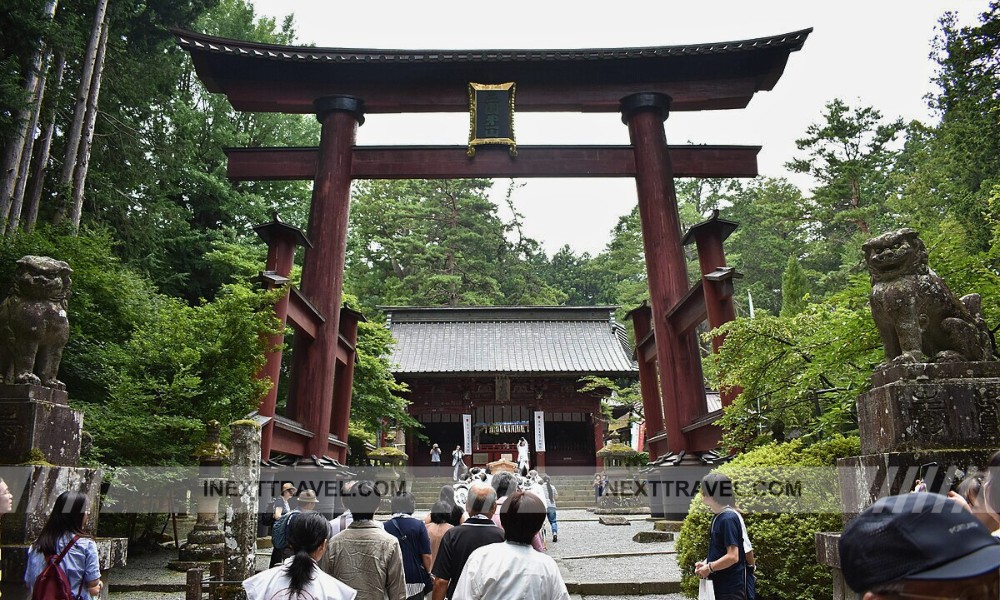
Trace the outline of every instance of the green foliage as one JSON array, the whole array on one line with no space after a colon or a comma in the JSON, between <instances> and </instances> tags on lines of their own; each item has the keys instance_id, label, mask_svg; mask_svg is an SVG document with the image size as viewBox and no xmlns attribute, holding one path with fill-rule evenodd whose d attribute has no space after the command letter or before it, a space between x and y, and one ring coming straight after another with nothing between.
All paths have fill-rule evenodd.
<instances>
[{"instance_id":1,"label":"green foliage","mask_svg":"<svg viewBox=\"0 0 1000 600\"><path fill-rule=\"evenodd\" d=\"M255 407L265 385L253 378L264 357L261 335L273 329L272 296L239 284L226 285L215 299L192 307L178 299L156 293L147 278L127 267L116 257L110 231L85 229L78 237L43 228L30 235L18 235L0 239L0 288L9 289L15 261L25 254L47 255L68 262L73 270L73 288L69 302L70 340L63 355L60 377L67 385L72 402L85 410L85 425L94 438L94 458L105 464L188 464L196 441L203 435L204 421L213 418L225 423L246 415Z\"/></svg>"},{"instance_id":2,"label":"green foliage","mask_svg":"<svg viewBox=\"0 0 1000 600\"><path fill-rule=\"evenodd\" d=\"M355 365L350 420L351 426L366 432L374 440L374 434L384 422L392 422L409 429L419 427L419 423L406 413L408 403L402 396L408 389L407 385L398 383L393 376L388 361L394 341L386 325L385 320L370 314L368 319L359 323L358 340L358 361ZM357 302L352 296L346 296L345 300L349 306Z\"/></svg>"},{"instance_id":3,"label":"green foliage","mask_svg":"<svg viewBox=\"0 0 1000 600\"><path fill-rule=\"evenodd\" d=\"M793 435L805 435L813 439L822 439L832 434L854 431L857 425L853 409L855 396L866 388L872 369L885 357L867 306L865 284L859 280L855 286L841 295L828 301L809 305L804 311L792 317L759 316L754 319L738 319L712 332L727 334L726 340L709 372L714 373L721 388L742 388L732 406L727 407L721 423L725 430L723 446L748 447L765 440L772 425L778 422Z\"/></svg>"},{"instance_id":4,"label":"green foliage","mask_svg":"<svg viewBox=\"0 0 1000 600\"><path fill-rule=\"evenodd\" d=\"M130 340L122 346L115 367L116 376L107 402L84 404L88 426L95 438L95 452L106 464L189 464L194 441L201 437L206 419L228 423L254 410L268 383L254 378L264 361L264 343L262 335L274 329L273 313L269 309L274 297L237 284L224 287L215 301L192 307L176 299L159 297L151 307L151 319L137 328Z\"/></svg>"},{"instance_id":5,"label":"green foliage","mask_svg":"<svg viewBox=\"0 0 1000 600\"><path fill-rule=\"evenodd\" d=\"M765 599L793 599L810 600L832 596L832 576L829 568L808 558L815 556L815 533L827 531L839 531L842 527L834 468L835 459L860 453L860 438L836 436L808 447L799 440L782 444L771 444L737 456L733 461L717 469L732 479L737 492L736 505L743 514L758 567L758 597ZM693 574L694 564L707 555L711 514L697 493L677 539L677 557L682 575L682 590L696 596L698 581ZM758 482L774 480L785 481L801 476L802 498L754 494Z\"/></svg>"},{"instance_id":6,"label":"green foliage","mask_svg":"<svg viewBox=\"0 0 1000 600\"><path fill-rule=\"evenodd\" d=\"M752 295L756 310L778 314L781 304L782 276L790 256L807 256L810 205L799 189L783 179L758 178L749 182L732 184L731 204L724 210L723 217L739 223L739 227L726 242L727 262L745 275L743 279L737 281L736 301L738 305L747 308L747 293Z\"/></svg>"},{"instance_id":7,"label":"green foliage","mask_svg":"<svg viewBox=\"0 0 1000 600\"><path fill-rule=\"evenodd\" d=\"M886 176L896 155L890 146L904 126L901 120L883 123L881 112L870 106L853 109L839 98L827 103L822 123L809 125L805 136L796 141L797 148L808 152L808 157L791 160L786 166L794 172L811 174L820 184L812 192L817 211L814 216L826 237L835 236L842 239L857 231L867 236L872 231L874 222L883 214L887 193Z\"/></svg>"},{"instance_id":8,"label":"green foliage","mask_svg":"<svg viewBox=\"0 0 1000 600\"><path fill-rule=\"evenodd\" d=\"M1000 96L997 92L996 76L1000 68L1000 2L993 0L981 15L977 25L960 27L955 13L945 13L940 22L940 32L933 44L933 52L940 66L934 80L941 91L930 99L930 104L941 114L941 121L929 143L928 160L920 161L915 173L928 169L937 174L934 187L921 187L925 201L944 205L963 227L967 235L980 250L985 250L990 242L997 213L990 210L988 200L994 187L1000 180L1000 128L996 127L1000 113Z\"/></svg>"},{"instance_id":9,"label":"green foliage","mask_svg":"<svg viewBox=\"0 0 1000 600\"><path fill-rule=\"evenodd\" d=\"M115 243L109 230L85 230L81 236L66 236L46 228L41 228L32 234L0 238L0 290L10 290L16 260L28 254L49 256L67 262L73 270L71 296L69 301L70 337L64 352L59 376L70 391L72 401L98 402L107 396L115 378L114 367L120 354L119 348L131 338L134 328L149 318L149 306L156 295L147 279L124 266L113 252Z\"/></svg>"},{"instance_id":10,"label":"green foliage","mask_svg":"<svg viewBox=\"0 0 1000 600\"><path fill-rule=\"evenodd\" d=\"M791 317L804 311L809 293L808 286L808 281L796 257L790 256L784 273L782 277L782 302L780 316L785 317Z\"/></svg>"},{"instance_id":11,"label":"green foliage","mask_svg":"<svg viewBox=\"0 0 1000 600\"><path fill-rule=\"evenodd\" d=\"M519 228L516 212L514 223L504 223L487 195L489 180L446 180L364 181L357 184L352 205L352 226L349 237L345 281L348 291L358 297L366 313L378 305L458 306L557 303L564 301L566 296L539 278L531 264L544 260L537 242L520 235L515 243L506 236Z\"/></svg>"},{"instance_id":12,"label":"green foliage","mask_svg":"<svg viewBox=\"0 0 1000 600\"><path fill-rule=\"evenodd\" d=\"M640 419L643 413L643 404L638 379L625 379L613 380L606 377L587 375L578 380L582 385L578 391L582 393L602 393L601 403L602 411L606 418L610 418L612 408L618 406L628 407L628 413Z\"/></svg>"}]
</instances>

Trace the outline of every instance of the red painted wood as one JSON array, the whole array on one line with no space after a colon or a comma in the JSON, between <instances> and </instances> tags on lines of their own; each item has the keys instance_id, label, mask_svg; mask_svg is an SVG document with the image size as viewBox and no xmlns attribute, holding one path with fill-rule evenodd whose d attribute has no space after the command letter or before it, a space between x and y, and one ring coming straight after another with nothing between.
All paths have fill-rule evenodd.
<instances>
[{"instance_id":1,"label":"red painted wood","mask_svg":"<svg viewBox=\"0 0 1000 600\"><path fill-rule=\"evenodd\" d=\"M661 367L659 381L665 421L664 426L668 434L667 447L670 452L693 451L681 429L704 405L704 389L697 347L691 334L683 335L673 329L665 315L688 291L686 264L681 243L681 232L670 156L667 147L663 123L664 114L658 109L649 107L635 110L626 116L636 164L636 181L646 261L653 329L655 334L658 363Z\"/></svg>"},{"instance_id":2,"label":"red painted wood","mask_svg":"<svg viewBox=\"0 0 1000 600\"><path fill-rule=\"evenodd\" d=\"M710 327L715 328L736 319L731 280L711 281L704 279L705 306ZM723 227L719 224L710 222L698 228L695 238L701 271L703 276L714 271L718 268L727 266L723 246ZM720 396L723 406L729 406L742 390L738 388L720 390ZM713 353L718 353L725 340L725 335L717 335L712 338Z\"/></svg>"},{"instance_id":3,"label":"red painted wood","mask_svg":"<svg viewBox=\"0 0 1000 600\"><path fill-rule=\"evenodd\" d=\"M296 327L297 333L311 340L316 338L324 322L322 316L299 294L292 290L289 295L288 302L288 320Z\"/></svg>"},{"instance_id":4,"label":"red painted wood","mask_svg":"<svg viewBox=\"0 0 1000 600\"><path fill-rule=\"evenodd\" d=\"M385 50L312 48L258 44L173 29L181 46L190 53L198 74L211 92L224 92L237 110L311 113L313 98L344 95L364 98L369 113L398 112L440 112L468 110L467 86L468 82L517 82L516 102L519 111L617 112L619 99L635 93L654 92L673 96L675 110L700 110L744 107L756 91L772 89L782 74L789 54L800 49L811 30L798 31L765 38L673 47L566 50Z\"/></svg>"},{"instance_id":5,"label":"red painted wood","mask_svg":"<svg viewBox=\"0 0 1000 600\"><path fill-rule=\"evenodd\" d=\"M366 114L445 112L467 112L469 99L465 82L449 82L445 85L435 85L426 81L413 80L381 84L343 83L315 78L284 82L275 86L273 82L226 79L222 75L219 90L226 94L234 108L239 111L295 113L306 114L313 112L312 100L319 97L345 95L364 98ZM760 86L754 77L732 77L724 79L624 84L565 85L554 79L549 85L518 82L516 94L516 111L521 112L618 112L621 98L634 93L651 92L664 93L673 97L672 111L693 111L745 108Z\"/></svg>"},{"instance_id":6,"label":"red painted wood","mask_svg":"<svg viewBox=\"0 0 1000 600\"><path fill-rule=\"evenodd\" d=\"M271 447L271 452L295 456L307 456L307 451L310 438L301 434L277 427L275 427L272 434Z\"/></svg>"},{"instance_id":7,"label":"red painted wood","mask_svg":"<svg viewBox=\"0 0 1000 600\"><path fill-rule=\"evenodd\" d=\"M338 366L334 383L333 406L330 423L330 432L340 440L346 442L348 438L348 430L351 407L354 370L355 349L357 341L358 325L360 314L346 309L342 309L340 320L340 349L345 353L344 362ZM347 457L347 447L331 446L335 457L342 463L346 463Z\"/></svg>"},{"instance_id":8,"label":"red painted wood","mask_svg":"<svg viewBox=\"0 0 1000 600\"><path fill-rule=\"evenodd\" d=\"M278 380L280 376L285 325L287 321L290 295L286 292L275 304L274 309L275 317L280 324L278 332L267 337L267 351L265 363L256 375L257 379L269 379L270 387L261 400L258 412L261 416L274 417L277 397ZM287 234L274 237L269 245L266 269L284 277L290 274L294 260L297 238L289 232ZM274 424L273 418L263 426L261 433L261 456L265 459L269 458Z\"/></svg>"},{"instance_id":9,"label":"red painted wood","mask_svg":"<svg viewBox=\"0 0 1000 600\"><path fill-rule=\"evenodd\" d=\"M645 346L639 350L640 358L638 362L640 389L643 402L643 413L646 425L647 435L663 430L664 426L663 407L660 396L655 351L655 336L646 337L652 330L651 309L645 304L629 313L629 317L632 321L636 340L647 339ZM654 441L648 444L650 457L655 458L667 452L666 444ZM646 354L647 349L651 352L652 356Z\"/></svg>"},{"instance_id":10,"label":"red painted wood","mask_svg":"<svg viewBox=\"0 0 1000 600\"><path fill-rule=\"evenodd\" d=\"M415 146L411 147L356 147L352 164L352 177L360 179L499 177L632 177L635 173L634 151L630 146L518 146L518 157L510 157L505 148L481 148L473 159L466 156L466 146ZM232 180L311 180L316 170L317 148L248 148L226 150L228 158L227 175ZM758 174L757 161L760 146L669 146L675 177L754 177Z\"/></svg>"},{"instance_id":11,"label":"red painted wood","mask_svg":"<svg viewBox=\"0 0 1000 600\"><path fill-rule=\"evenodd\" d=\"M317 330L315 339L310 342L296 335L293 376L296 380L294 406L297 413L291 417L301 422L316 435L309 442L307 455L314 454L321 456L328 451L327 435L331 418L334 388L335 362L341 313L340 308L349 213L352 149L355 144L358 122L353 114L341 110L332 110L323 115L318 167L316 173L310 214L308 235L314 246L306 250L301 282L303 293L327 319Z\"/></svg>"},{"instance_id":12,"label":"red painted wood","mask_svg":"<svg viewBox=\"0 0 1000 600\"><path fill-rule=\"evenodd\" d=\"M691 332L700 324L705 321L707 315L706 308L704 285L699 281L670 309L667 315L673 329L679 333L684 334Z\"/></svg>"},{"instance_id":13,"label":"red painted wood","mask_svg":"<svg viewBox=\"0 0 1000 600\"><path fill-rule=\"evenodd\" d=\"M713 449L718 447L723 433L722 428L713 423L701 426L686 433L690 444L692 448L702 448Z\"/></svg>"}]
</instances>

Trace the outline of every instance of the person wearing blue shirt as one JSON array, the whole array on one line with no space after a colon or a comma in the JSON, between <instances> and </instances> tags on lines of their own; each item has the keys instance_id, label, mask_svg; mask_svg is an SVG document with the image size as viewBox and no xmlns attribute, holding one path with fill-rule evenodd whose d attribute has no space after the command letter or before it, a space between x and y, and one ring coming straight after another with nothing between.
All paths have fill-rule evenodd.
<instances>
[{"instance_id":1,"label":"person wearing blue shirt","mask_svg":"<svg viewBox=\"0 0 1000 600\"><path fill-rule=\"evenodd\" d=\"M432 566L430 540L427 530L422 521L412 516L416 506L416 500L412 493L402 491L393 496L391 502L392 518L385 523L384 530L399 540L402 553L407 598L416 600L424 597L424 589L431 585L429 572Z\"/></svg>"},{"instance_id":2,"label":"person wearing blue shirt","mask_svg":"<svg viewBox=\"0 0 1000 600\"><path fill-rule=\"evenodd\" d=\"M28 549L28 563L25 573L24 583L31 589L45 567L47 556L59 555L68 544L72 545L61 561L61 566L67 576L72 593L77 600L86 600L100 596L103 585L100 572L97 547L94 541L83 532L89 516L87 495L74 491L68 491L63 493L56 499L52 512L37 539Z\"/></svg>"},{"instance_id":3,"label":"person wearing blue shirt","mask_svg":"<svg viewBox=\"0 0 1000 600\"><path fill-rule=\"evenodd\" d=\"M732 481L726 476L717 472L711 472L703 478L701 486L702 500L714 514L710 527L709 549L707 559L696 563L695 573L701 578L707 578L712 581L716 600L746 600L746 560L743 543L743 530L740 518L733 507L734 501L734 490Z\"/></svg>"}]
</instances>

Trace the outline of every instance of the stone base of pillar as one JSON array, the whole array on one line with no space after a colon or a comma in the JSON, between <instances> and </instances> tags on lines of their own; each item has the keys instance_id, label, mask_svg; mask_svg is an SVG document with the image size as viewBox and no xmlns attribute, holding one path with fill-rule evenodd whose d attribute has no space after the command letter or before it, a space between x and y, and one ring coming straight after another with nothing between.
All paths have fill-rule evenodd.
<instances>
[{"instance_id":1,"label":"stone base of pillar","mask_svg":"<svg viewBox=\"0 0 1000 600\"><path fill-rule=\"evenodd\" d=\"M963 362L959 363L923 363L902 365L876 371L872 378L872 390L858 396L857 403L859 427L863 454L917 450L960 448L998 448L1000 440L1000 362Z\"/></svg>"},{"instance_id":2,"label":"stone base of pillar","mask_svg":"<svg viewBox=\"0 0 1000 600\"><path fill-rule=\"evenodd\" d=\"M44 460L55 465L72 466L79 464L83 413L67 406L68 397L67 392L33 385L0 385L0 431L4 431L6 435L0 435L0 455L11 462L23 462L37 459L29 455L32 450L40 451Z\"/></svg>"}]
</instances>

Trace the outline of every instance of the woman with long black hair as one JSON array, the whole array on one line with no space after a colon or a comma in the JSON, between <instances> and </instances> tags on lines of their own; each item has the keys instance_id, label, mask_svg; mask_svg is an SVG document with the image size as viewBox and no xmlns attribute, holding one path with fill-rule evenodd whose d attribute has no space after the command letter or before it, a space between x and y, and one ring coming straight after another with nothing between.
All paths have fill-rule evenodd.
<instances>
[{"instance_id":1,"label":"woman with long black hair","mask_svg":"<svg viewBox=\"0 0 1000 600\"><path fill-rule=\"evenodd\" d=\"M316 564L326 553L329 534L329 522L323 515L315 512L303 512L289 522L288 541L295 554L279 565L244 580L243 585L249 600L353 600L358 592L325 572Z\"/></svg>"},{"instance_id":2,"label":"woman with long black hair","mask_svg":"<svg viewBox=\"0 0 1000 600\"><path fill-rule=\"evenodd\" d=\"M76 491L67 491L58 496L47 521L37 539L28 549L28 563L24 578L26 585L31 588L51 558L62 556L60 566L66 574L72 593L77 600L86 600L100 596L103 586L100 576L98 551L94 540L84 532L89 515L87 495Z\"/></svg>"}]
</instances>

